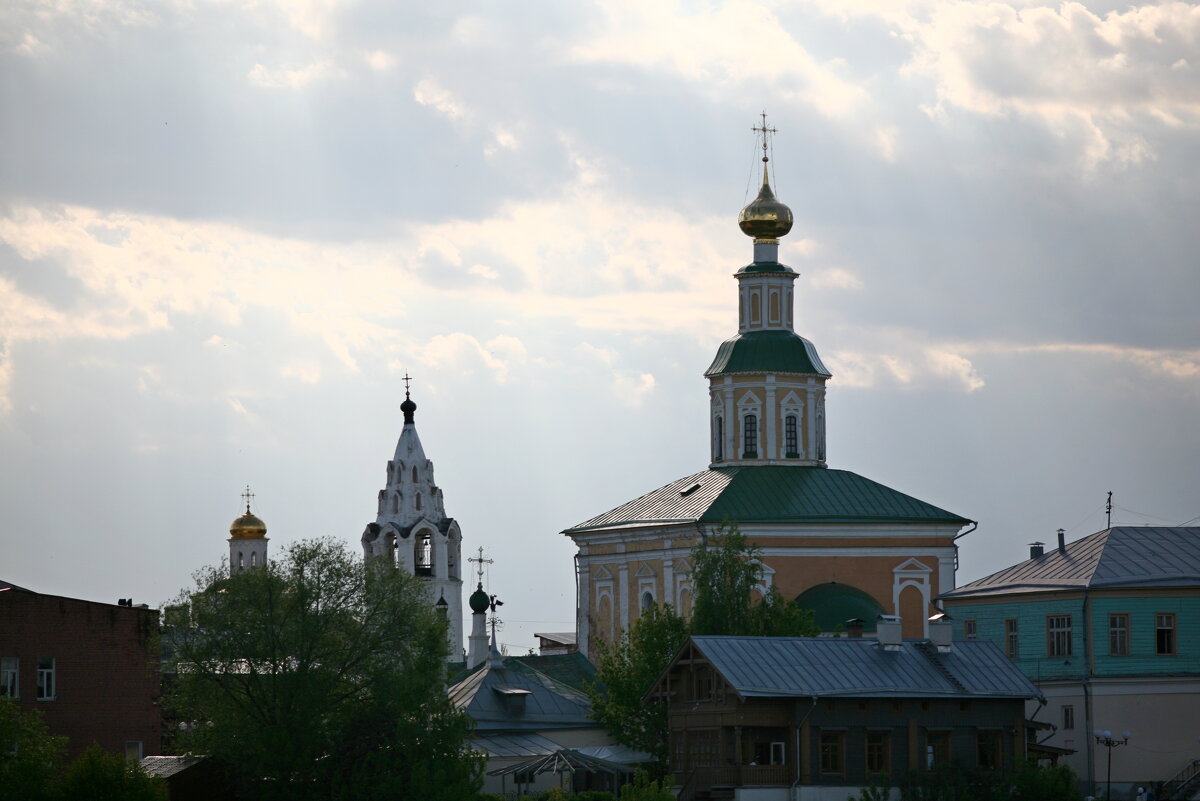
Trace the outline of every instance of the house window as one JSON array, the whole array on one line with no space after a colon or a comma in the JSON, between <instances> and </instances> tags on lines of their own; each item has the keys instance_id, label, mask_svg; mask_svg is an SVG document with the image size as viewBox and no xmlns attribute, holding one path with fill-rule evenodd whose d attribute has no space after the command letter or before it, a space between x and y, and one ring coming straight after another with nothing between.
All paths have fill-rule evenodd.
<instances>
[{"instance_id":1,"label":"house window","mask_svg":"<svg viewBox=\"0 0 1200 801\"><path fill-rule=\"evenodd\" d=\"M125 742L125 752L126 760L130 762L140 762L144 756L143 749L143 741L139 740L131 740Z\"/></svg>"},{"instance_id":2,"label":"house window","mask_svg":"<svg viewBox=\"0 0 1200 801\"><path fill-rule=\"evenodd\" d=\"M1176 655L1176 615L1172 613L1157 613L1156 618L1156 655Z\"/></svg>"},{"instance_id":3,"label":"house window","mask_svg":"<svg viewBox=\"0 0 1200 801\"><path fill-rule=\"evenodd\" d=\"M55 658L39 657L37 661L37 700L55 700Z\"/></svg>"},{"instance_id":4,"label":"house window","mask_svg":"<svg viewBox=\"0 0 1200 801\"><path fill-rule=\"evenodd\" d=\"M1114 656L1126 656L1130 655L1129 642L1129 613L1115 613L1109 615L1109 655Z\"/></svg>"},{"instance_id":5,"label":"house window","mask_svg":"<svg viewBox=\"0 0 1200 801\"><path fill-rule=\"evenodd\" d=\"M798 427L796 415L787 415L785 418L785 454L786 458L798 458L799 454L798 441Z\"/></svg>"},{"instance_id":6,"label":"house window","mask_svg":"<svg viewBox=\"0 0 1200 801\"><path fill-rule=\"evenodd\" d=\"M977 621L973 619L964 620L964 635L965 639L977 639Z\"/></svg>"},{"instance_id":7,"label":"house window","mask_svg":"<svg viewBox=\"0 0 1200 801\"><path fill-rule=\"evenodd\" d=\"M1006 656L1011 659L1017 659L1019 655L1018 621L1015 618L1005 619L1005 648Z\"/></svg>"},{"instance_id":8,"label":"house window","mask_svg":"<svg viewBox=\"0 0 1200 801\"><path fill-rule=\"evenodd\" d=\"M1072 655L1072 628L1070 615L1052 615L1047 617L1047 657L1068 657Z\"/></svg>"},{"instance_id":9,"label":"house window","mask_svg":"<svg viewBox=\"0 0 1200 801\"><path fill-rule=\"evenodd\" d=\"M650 610L650 609L654 604L654 598L651 592L646 591L641 594L641 612L644 613Z\"/></svg>"},{"instance_id":10,"label":"house window","mask_svg":"<svg viewBox=\"0 0 1200 801\"><path fill-rule=\"evenodd\" d=\"M1074 710L1072 705L1064 705L1062 708L1062 730L1073 730L1075 726Z\"/></svg>"},{"instance_id":11,"label":"house window","mask_svg":"<svg viewBox=\"0 0 1200 801\"><path fill-rule=\"evenodd\" d=\"M19 697L19 657L0 657L0 696L15 698Z\"/></svg>"},{"instance_id":12,"label":"house window","mask_svg":"<svg viewBox=\"0 0 1200 801\"><path fill-rule=\"evenodd\" d=\"M696 670L693 675L693 696L692 700L703 701L712 700L715 695L715 678L711 668L705 666Z\"/></svg>"},{"instance_id":13,"label":"house window","mask_svg":"<svg viewBox=\"0 0 1200 801\"><path fill-rule=\"evenodd\" d=\"M744 446L743 458L757 458L757 416L753 414L747 414L744 418L743 446Z\"/></svg>"},{"instance_id":14,"label":"house window","mask_svg":"<svg viewBox=\"0 0 1200 801\"><path fill-rule=\"evenodd\" d=\"M774 765L783 765L786 761L786 743L781 741L774 741L770 743L770 760L769 764Z\"/></svg>"},{"instance_id":15,"label":"house window","mask_svg":"<svg viewBox=\"0 0 1200 801\"><path fill-rule=\"evenodd\" d=\"M723 441L724 437L723 428L723 419L720 415L715 418L714 433L714 461L718 462L723 460Z\"/></svg>"},{"instance_id":16,"label":"house window","mask_svg":"<svg viewBox=\"0 0 1200 801\"><path fill-rule=\"evenodd\" d=\"M926 731L926 768L933 769L948 765L950 760L950 731Z\"/></svg>"},{"instance_id":17,"label":"house window","mask_svg":"<svg viewBox=\"0 0 1200 801\"><path fill-rule=\"evenodd\" d=\"M822 774L835 774L839 775L845 773L845 733L840 731L823 731L820 736L820 770Z\"/></svg>"},{"instance_id":18,"label":"house window","mask_svg":"<svg viewBox=\"0 0 1200 801\"><path fill-rule=\"evenodd\" d=\"M868 731L866 735L865 765L868 774L872 775L879 774L890 775L890 732Z\"/></svg>"},{"instance_id":19,"label":"house window","mask_svg":"<svg viewBox=\"0 0 1200 801\"><path fill-rule=\"evenodd\" d=\"M977 732L977 763L979 768L993 770L1000 768L1002 764L1002 741L1001 732L997 730L986 730Z\"/></svg>"}]
</instances>

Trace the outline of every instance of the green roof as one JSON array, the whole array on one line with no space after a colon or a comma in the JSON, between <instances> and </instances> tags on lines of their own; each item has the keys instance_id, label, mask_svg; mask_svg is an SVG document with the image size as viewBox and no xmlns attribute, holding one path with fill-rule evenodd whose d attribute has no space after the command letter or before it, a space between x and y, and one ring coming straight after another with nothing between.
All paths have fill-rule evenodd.
<instances>
[{"instance_id":1,"label":"green roof","mask_svg":"<svg viewBox=\"0 0 1200 801\"><path fill-rule=\"evenodd\" d=\"M907 523L963 526L972 521L848 471L806 466L751 466L713 469L685 477L569 529L566 534L613 527L675 523L821 523Z\"/></svg>"},{"instance_id":2,"label":"green roof","mask_svg":"<svg viewBox=\"0 0 1200 801\"><path fill-rule=\"evenodd\" d=\"M704 375L711 376L724 373L751 372L772 372L816 374L828 377L832 376L821 361L813 344L791 331L771 330L744 333L734 336L721 344L714 360Z\"/></svg>"},{"instance_id":3,"label":"green roof","mask_svg":"<svg viewBox=\"0 0 1200 801\"><path fill-rule=\"evenodd\" d=\"M794 273L789 267L778 262L754 262L740 269L737 274L771 272Z\"/></svg>"},{"instance_id":4,"label":"green roof","mask_svg":"<svg viewBox=\"0 0 1200 801\"><path fill-rule=\"evenodd\" d=\"M824 632L832 632L844 629L846 622L852 619L863 620L863 631L875 631L878 616L885 612L883 606L869 594L853 586L836 582L826 582L809 588L795 598L796 604L801 608L814 610L814 623Z\"/></svg>"}]
</instances>

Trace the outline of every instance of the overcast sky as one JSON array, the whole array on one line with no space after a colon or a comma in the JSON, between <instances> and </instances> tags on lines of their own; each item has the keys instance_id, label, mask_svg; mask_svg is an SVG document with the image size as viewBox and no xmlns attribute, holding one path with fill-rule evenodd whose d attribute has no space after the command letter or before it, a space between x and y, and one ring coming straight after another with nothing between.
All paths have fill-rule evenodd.
<instances>
[{"instance_id":1,"label":"overcast sky","mask_svg":"<svg viewBox=\"0 0 1200 801\"><path fill-rule=\"evenodd\" d=\"M302 538L331 535L358 547L402 425L403 372L412 373L419 432L468 551L483 546L492 559L490 590L506 600L503 642L523 652L535 632L573 629L573 546L559 531L707 465L706 366L736 325L734 271L752 259L735 217L756 186L753 123L764 108L775 127L776 192L796 213L780 258L797 270L797 331L814 342L833 375L828 394L829 461L979 522L961 543L960 584L1025 558L1030 540L1074 539L1103 528L1105 492L1114 491L1114 523L1174 525L1200 516L1196 466L1200 460L1200 8L1184 3L957 2L906 0L508 2L9 0L0 14L0 578L41 592L108 601L127 596L156 606L189 584L192 571L221 558L247 482L275 549Z\"/></svg>"}]
</instances>

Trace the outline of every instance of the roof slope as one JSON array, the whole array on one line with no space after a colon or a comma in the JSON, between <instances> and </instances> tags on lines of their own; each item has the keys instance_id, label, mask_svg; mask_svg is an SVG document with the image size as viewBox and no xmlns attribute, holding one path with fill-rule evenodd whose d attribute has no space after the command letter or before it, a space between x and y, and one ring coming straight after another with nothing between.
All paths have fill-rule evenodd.
<instances>
[{"instance_id":1,"label":"roof slope","mask_svg":"<svg viewBox=\"0 0 1200 801\"><path fill-rule=\"evenodd\" d=\"M566 530L567 534L612 527L693 522L718 524L726 520L742 523L765 522L874 522L966 525L969 520L848 471L806 466L753 466L710 469L681 479Z\"/></svg>"},{"instance_id":2,"label":"roof slope","mask_svg":"<svg viewBox=\"0 0 1200 801\"><path fill-rule=\"evenodd\" d=\"M448 697L455 707L464 711L473 719L476 732L501 731L528 731L558 728L589 728L597 726L590 718L591 704L584 693L527 665L511 665L506 661L501 667L488 664L449 688Z\"/></svg>"},{"instance_id":3,"label":"roof slope","mask_svg":"<svg viewBox=\"0 0 1200 801\"><path fill-rule=\"evenodd\" d=\"M829 378L831 374L821 361L813 343L791 331L767 330L742 333L722 342L714 359L704 376L731 373L748 373L777 372L820 375Z\"/></svg>"},{"instance_id":4,"label":"roof slope","mask_svg":"<svg viewBox=\"0 0 1200 801\"><path fill-rule=\"evenodd\" d=\"M1093 588L1190 586L1200 585L1200 527L1142 527L1120 526L1099 532L1066 545L1063 553L1051 548L1041 556L1032 558L943 594L943 598L973 597L1041 591Z\"/></svg>"},{"instance_id":5,"label":"roof slope","mask_svg":"<svg viewBox=\"0 0 1200 801\"><path fill-rule=\"evenodd\" d=\"M877 640L860 638L694 636L691 642L741 697L913 697L962 696L996 698L1040 698L1039 691L994 643L985 640L957 641L948 652L940 652L926 640L905 640L897 650L886 650Z\"/></svg>"}]
</instances>

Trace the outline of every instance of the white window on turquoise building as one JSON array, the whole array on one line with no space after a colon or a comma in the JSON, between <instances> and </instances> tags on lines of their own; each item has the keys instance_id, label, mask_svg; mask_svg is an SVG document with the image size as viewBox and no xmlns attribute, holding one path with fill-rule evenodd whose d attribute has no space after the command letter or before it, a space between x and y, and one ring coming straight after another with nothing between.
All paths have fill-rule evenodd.
<instances>
[{"instance_id":1,"label":"white window on turquoise building","mask_svg":"<svg viewBox=\"0 0 1200 801\"><path fill-rule=\"evenodd\" d=\"M977 639L977 621L973 619L964 620L964 635L965 639Z\"/></svg>"},{"instance_id":2,"label":"white window on turquoise building","mask_svg":"<svg viewBox=\"0 0 1200 801\"><path fill-rule=\"evenodd\" d=\"M1014 618L1005 619L1005 652L1007 657L1011 659L1018 659L1019 653L1018 620Z\"/></svg>"},{"instance_id":3,"label":"white window on turquoise building","mask_svg":"<svg viewBox=\"0 0 1200 801\"><path fill-rule=\"evenodd\" d=\"M1157 613L1156 618L1156 655L1176 655L1176 615L1172 613Z\"/></svg>"},{"instance_id":4,"label":"white window on turquoise building","mask_svg":"<svg viewBox=\"0 0 1200 801\"><path fill-rule=\"evenodd\" d=\"M1070 615L1049 615L1047 619L1047 657L1068 657L1072 655L1072 623Z\"/></svg>"},{"instance_id":5,"label":"white window on turquoise building","mask_svg":"<svg viewBox=\"0 0 1200 801\"><path fill-rule=\"evenodd\" d=\"M1126 656L1130 655L1129 646L1129 613L1111 613L1109 617L1109 655L1114 656Z\"/></svg>"}]
</instances>

